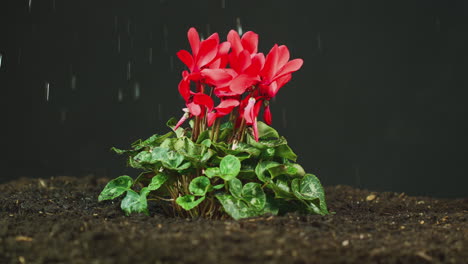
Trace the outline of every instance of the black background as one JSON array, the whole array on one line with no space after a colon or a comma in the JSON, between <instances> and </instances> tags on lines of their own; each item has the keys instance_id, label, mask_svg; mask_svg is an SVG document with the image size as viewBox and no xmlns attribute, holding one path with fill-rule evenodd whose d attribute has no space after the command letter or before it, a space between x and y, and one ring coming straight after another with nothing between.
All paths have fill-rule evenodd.
<instances>
[{"instance_id":1,"label":"black background","mask_svg":"<svg viewBox=\"0 0 468 264\"><path fill-rule=\"evenodd\" d=\"M0 70L1 108L3 118L2 139L1 182L21 177L45 177L61 175L79 176L88 174L115 177L125 173L137 174L124 167L124 160L109 151L110 146L127 147L136 139L167 131L165 121L172 116L179 117L184 103L176 91L183 65L174 54L179 50L189 48L185 32L194 25L204 37L217 31L223 40L230 29L237 29L239 22L243 31L253 30L260 35L260 50L266 53L275 43L287 44L294 58L302 58L305 62L304 67L293 75L293 80L281 90L272 106L273 124L287 139L307 171L317 174L325 185L346 184L376 190L405 192L409 194L442 197L464 197L468 195L466 122L468 33L468 5L466 1L290 1L269 0L257 1L212 0L194 1L158 0L145 1L6 0L0 9L0 51L2 58Z\"/></svg>"}]
</instances>

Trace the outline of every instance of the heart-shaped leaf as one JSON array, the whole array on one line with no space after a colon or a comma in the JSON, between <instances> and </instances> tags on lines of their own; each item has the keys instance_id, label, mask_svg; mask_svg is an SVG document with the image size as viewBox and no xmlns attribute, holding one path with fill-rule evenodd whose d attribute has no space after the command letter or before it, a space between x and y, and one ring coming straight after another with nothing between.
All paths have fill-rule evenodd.
<instances>
[{"instance_id":1,"label":"heart-shaped leaf","mask_svg":"<svg viewBox=\"0 0 468 264\"><path fill-rule=\"evenodd\" d=\"M210 187L211 186L210 181L207 177L204 176L200 176L195 178L190 182L189 186L189 190L193 195L198 196L203 196L206 194Z\"/></svg>"},{"instance_id":2,"label":"heart-shaped leaf","mask_svg":"<svg viewBox=\"0 0 468 264\"><path fill-rule=\"evenodd\" d=\"M147 207L147 200L146 198L149 191L150 190L142 190L146 188L141 189L142 194L141 195L132 190L127 190L127 194L125 198L122 200L121 204L121 208L125 213L128 217L131 213L144 213L148 215L149 215L149 213Z\"/></svg>"},{"instance_id":3,"label":"heart-shaped leaf","mask_svg":"<svg viewBox=\"0 0 468 264\"><path fill-rule=\"evenodd\" d=\"M179 197L176 199L176 203L186 210L190 210L199 205L205 198L205 196L203 196L196 200L196 197L193 195L184 195L186 196Z\"/></svg>"},{"instance_id":4,"label":"heart-shaped leaf","mask_svg":"<svg viewBox=\"0 0 468 264\"><path fill-rule=\"evenodd\" d=\"M133 180L130 176L124 175L116 178L107 183L107 184L102 191L99 196L98 199L100 201L113 199L121 195L126 191L130 189L131 185L132 187Z\"/></svg>"},{"instance_id":5,"label":"heart-shaped leaf","mask_svg":"<svg viewBox=\"0 0 468 264\"><path fill-rule=\"evenodd\" d=\"M237 176L240 170L241 166L241 164L238 158L232 155L227 155L221 160L219 169L220 171L220 177L227 181L231 180Z\"/></svg>"}]
</instances>

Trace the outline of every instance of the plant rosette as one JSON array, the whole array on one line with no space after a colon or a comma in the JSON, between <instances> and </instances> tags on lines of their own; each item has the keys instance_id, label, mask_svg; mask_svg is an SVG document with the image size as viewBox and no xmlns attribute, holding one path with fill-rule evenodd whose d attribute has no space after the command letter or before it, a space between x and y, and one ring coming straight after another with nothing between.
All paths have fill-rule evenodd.
<instances>
[{"instance_id":1,"label":"plant rosette","mask_svg":"<svg viewBox=\"0 0 468 264\"><path fill-rule=\"evenodd\" d=\"M135 180L131 176L124 175L110 181L98 197L99 201L110 200L125 195L121 202L121 207L125 214L138 213L149 214L148 201L157 201L167 213L175 216L188 217L223 218L228 215L235 220L267 214L276 215L294 211L324 215L328 214L323 187L316 176L308 173L296 162L297 156L287 144L287 140L271 127L272 119L269 102L291 78L292 74L302 66L303 61L299 59L290 60L288 47L275 45L266 56L257 51L258 35L250 31L240 37L234 30L230 31L225 42L220 43L217 33L201 41L196 30L192 27L187 33L192 52L181 50L176 54L189 70L183 71L178 90L186 104L181 119L171 118L166 124L172 131L162 135L156 134L145 140L135 141L128 150L112 148L116 153L128 156L127 165L143 171ZM263 122L257 120L259 112L263 111ZM181 127L188 120L189 126Z\"/></svg>"}]
</instances>

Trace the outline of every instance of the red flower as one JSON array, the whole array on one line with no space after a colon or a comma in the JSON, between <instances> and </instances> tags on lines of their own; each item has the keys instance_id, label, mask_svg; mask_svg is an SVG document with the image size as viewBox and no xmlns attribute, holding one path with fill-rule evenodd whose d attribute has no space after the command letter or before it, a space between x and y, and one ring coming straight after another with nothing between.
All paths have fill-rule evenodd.
<instances>
[{"instance_id":1,"label":"red flower","mask_svg":"<svg viewBox=\"0 0 468 264\"><path fill-rule=\"evenodd\" d=\"M177 54L178 58L189 68L190 73L184 81L187 82L188 80L197 81L203 80L204 83L215 86L220 86L227 85L232 78L230 74L226 72L224 68L227 63L227 58L230 47L230 42L224 42L219 45L219 37L217 33L211 34L206 40L200 41L199 35L195 28L190 28L187 35L192 50L192 54L185 50L180 50Z\"/></svg>"},{"instance_id":2,"label":"red flower","mask_svg":"<svg viewBox=\"0 0 468 264\"><path fill-rule=\"evenodd\" d=\"M193 116L197 116L202 117L204 116L206 112L211 112L213 108L214 104L214 103L211 97L205 94L201 93L193 93L188 99L186 103L187 108L183 108L185 113L178 122L175 127L175 129L176 129L185 122L185 120L192 117Z\"/></svg>"},{"instance_id":3,"label":"red flower","mask_svg":"<svg viewBox=\"0 0 468 264\"><path fill-rule=\"evenodd\" d=\"M253 129L253 132L254 138L258 143L258 137L257 118L262 102L262 100L257 100L261 98L247 97L241 102L239 118L243 118L245 120L245 124L247 125L251 125Z\"/></svg>"},{"instance_id":4,"label":"red flower","mask_svg":"<svg viewBox=\"0 0 468 264\"><path fill-rule=\"evenodd\" d=\"M228 87L219 86L215 91L216 96L224 96L241 95L250 87L257 84L260 80L258 74L263 66L265 59L262 53L257 54L258 44L258 35L251 31L245 33L241 39L236 31L232 30L228 33L228 40L230 43L232 50L229 56L229 63L233 71L229 72L233 78Z\"/></svg>"},{"instance_id":5,"label":"red flower","mask_svg":"<svg viewBox=\"0 0 468 264\"><path fill-rule=\"evenodd\" d=\"M215 111L208 113L207 118L208 126L211 126L217 118L222 117L229 114L235 107L239 105L239 101L235 99L225 99L227 100L222 100L220 104L214 108Z\"/></svg>"},{"instance_id":6,"label":"red flower","mask_svg":"<svg viewBox=\"0 0 468 264\"><path fill-rule=\"evenodd\" d=\"M270 51L266 58L264 66L260 73L261 79L260 87L261 93L269 99L273 98L277 93L279 89L291 79L291 73L296 71L300 69L303 63L303 59L296 59L289 61L290 56L289 51L287 47L283 45L279 47L276 43Z\"/></svg>"}]
</instances>

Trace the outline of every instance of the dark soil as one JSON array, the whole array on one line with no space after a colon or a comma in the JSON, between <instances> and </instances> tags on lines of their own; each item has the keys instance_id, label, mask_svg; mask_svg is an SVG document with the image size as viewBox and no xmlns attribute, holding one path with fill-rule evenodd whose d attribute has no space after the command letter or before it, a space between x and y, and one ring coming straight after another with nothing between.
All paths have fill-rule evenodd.
<instances>
[{"instance_id":1,"label":"dark soil","mask_svg":"<svg viewBox=\"0 0 468 264\"><path fill-rule=\"evenodd\" d=\"M268 216L237 221L229 220L196 220L167 217L155 212L156 207L152 207L152 216L136 215L125 217L119 207L119 201L97 203L97 196L108 179L60 177L46 180L24 179L0 185L0 263L314 263L468 263L468 199L451 200L409 196L397 193L376 193L344 186L326 187L329 208L336 213L328 216L310 215L306 216L294 214L278 217Z\"/></svg>"}]
</instances>

